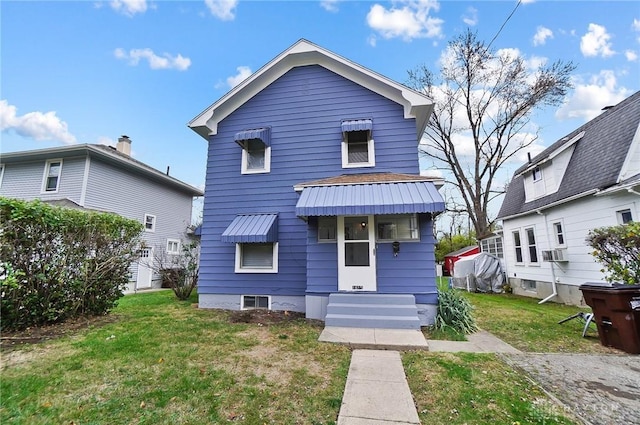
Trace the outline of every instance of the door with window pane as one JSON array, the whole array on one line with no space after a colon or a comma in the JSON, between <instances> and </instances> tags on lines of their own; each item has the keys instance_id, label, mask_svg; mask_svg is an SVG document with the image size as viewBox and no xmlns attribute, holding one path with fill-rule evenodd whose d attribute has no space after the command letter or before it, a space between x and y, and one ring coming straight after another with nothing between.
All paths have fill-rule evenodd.
<instances>
[{"instance_id":1,"label":"door with window pane","mask_svg":"<svg viewBox=\"0 0 640 425\"><path fill-rule=\"evenodd\" d=\"M375 242L374 216L338 216L338 290L343 291L373 291L377 290L376 279Z\"/></svg>"}]
</instances>

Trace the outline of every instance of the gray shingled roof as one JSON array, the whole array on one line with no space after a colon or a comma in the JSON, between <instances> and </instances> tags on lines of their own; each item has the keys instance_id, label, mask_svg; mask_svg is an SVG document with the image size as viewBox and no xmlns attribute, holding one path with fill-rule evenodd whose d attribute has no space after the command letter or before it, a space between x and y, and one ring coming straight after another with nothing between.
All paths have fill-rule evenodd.
<instances>
[{"instance_id":1,"label":"gray shingled roof","mask_svg":"<svg viewBox=\"0 0 640 425\"><path fill-rule=\"evenodd\" d=\"M615 185L640 121L640 90L556 142L532 159L531 163L525 164L515 171L513 179L509 186L498 215L498 219L528 212L571 197L596 189L602 190ZM546 159L549 155L583 131L584 135L576 144L562 181L557 192L529 202L525 203L524 179L521 173L529 167Z\"/></svg>"}]
</instances>

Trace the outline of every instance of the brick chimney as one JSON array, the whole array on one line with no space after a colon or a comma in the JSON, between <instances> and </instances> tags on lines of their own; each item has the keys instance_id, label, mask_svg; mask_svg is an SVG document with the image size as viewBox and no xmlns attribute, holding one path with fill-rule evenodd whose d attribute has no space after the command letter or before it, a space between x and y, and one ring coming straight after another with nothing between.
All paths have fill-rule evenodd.
<instances>
[{"instance_id":1,"label":"brick chimney","mask_svg":"<svg viewBox=\"0 0 640 425\"><path fill-rule=\"evenodd\" d=\"M130 156L131 152L131 141L128 136L124 135L122 135L118 140L118 141L116 145L116 150L128 156Z\"/></svg>"}]
</instances>

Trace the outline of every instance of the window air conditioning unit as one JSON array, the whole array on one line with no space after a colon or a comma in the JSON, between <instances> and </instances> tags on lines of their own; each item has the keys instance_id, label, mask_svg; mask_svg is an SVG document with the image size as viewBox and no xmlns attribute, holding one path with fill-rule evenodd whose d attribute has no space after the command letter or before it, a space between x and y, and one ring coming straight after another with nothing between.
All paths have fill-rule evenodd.
<instances>
[{"instance_id":1,"label":"window air conditioning unit","mask_svg":"<svg viewBox=\"0 0 640 425\"><path fill-rule=\"evenodd\" d=\"M543 261L548 262L565 262L569 260L567 254L566 249L554 249L552 250L543 250L542 253Z\"/></svg>"}]
</instances>

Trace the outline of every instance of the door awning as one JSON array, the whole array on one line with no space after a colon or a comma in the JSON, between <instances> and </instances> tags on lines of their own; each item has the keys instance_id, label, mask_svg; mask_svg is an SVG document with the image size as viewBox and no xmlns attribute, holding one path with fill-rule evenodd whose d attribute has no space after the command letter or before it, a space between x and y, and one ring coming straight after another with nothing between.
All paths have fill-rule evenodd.
<instances>
[{"instance_id":1,"label":"door awning","mask_svg":"<svg viewBox=\"0 0 640 425\"><path fill-rule=\"evenodd\" d=\"M268 127L254 129L244 130L236 133L234 139L241 147L245 148L245 142L249 140L256 139L260 139L267 147L270 146L270 128Z\"/></svg>"},{"instance_id":2,"label":"door awning","mask_svg":"<svg viewBox=\"0 0 640 425\"><path fill-rule=\"evenodd\" d=\"M361 131L368 130L372 130L372 119L361 119L359 120L348 120L342 122L342 132Z\"/></svg>"},{"instance_id":3,"label":"door awning","mask_svg":"<svg viewBox=\"0 0 640 425\"><path fill-rule=\"evenodd\" d=\"M313 186L304 188L296 206L296 215L302 217L317 216L401 214L416 213L432 213L444 211L445 207L444 201L432 181L408 181L403 182L343 185Z\"/></svg>"},{"instance_id":4,"label":"door awning","mask_svg":"<svg viewBox=\"0 0 640 425\"><path fill-rule=\"evenodd\" d=\"M221 237L221 242L234 243L259 243L276 242L278 238L277 214L245 214L236 216L230 225L226 228Z\"/></svg>"}]
</instances>

